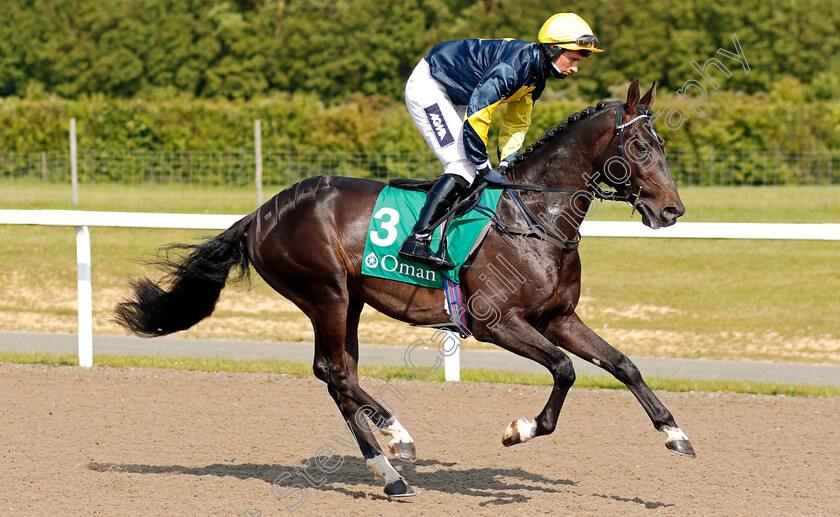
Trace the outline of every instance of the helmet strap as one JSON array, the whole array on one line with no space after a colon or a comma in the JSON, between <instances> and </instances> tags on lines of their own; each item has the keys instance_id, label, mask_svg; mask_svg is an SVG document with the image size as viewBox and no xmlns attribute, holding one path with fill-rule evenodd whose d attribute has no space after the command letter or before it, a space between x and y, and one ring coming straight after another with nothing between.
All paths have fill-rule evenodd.
<instances>
[{"instance_id":1,"label":"helmet strap","mask_svg":"<svg viewBox=\"0 0 840 517\"><path fill-rule=\"evenodd\" d=\"M544 67L545 75L557 78L563 79L568 75L559 71L554 64L554 62L560 54L566 50L563 48L549 44L539 44L541 55L544 61Z\"/></svg>"}]
</instances>

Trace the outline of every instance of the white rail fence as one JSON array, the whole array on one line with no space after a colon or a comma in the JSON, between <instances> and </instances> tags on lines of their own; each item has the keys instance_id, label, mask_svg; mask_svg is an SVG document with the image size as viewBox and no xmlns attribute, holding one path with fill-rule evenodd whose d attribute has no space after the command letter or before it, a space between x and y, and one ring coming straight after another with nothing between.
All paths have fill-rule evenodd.
<instances>
[{"instance_id":1,"label":"white rail fence","mask_svg":"<svg viewBox=\"0 0 840 517\"><path fill-rule=\"evenodd\" d=\"M75 227L77 260L79 365L89 367L93 365L92 279L91 246L89 227L109 227L216 230L226 229L239 219L241 215L76 211L63 210L0 210L0 225L35 225ZM722 223L682 222L671 227L654 231L637 222L627 221L585 221L581 227L581 235L589 237L689 238L720 239L752 239L840 241L840 223L801 224L797 223ZM447 380L459 380L460 352L445 356L445 376Z\"/></svg>"}]
</instances>

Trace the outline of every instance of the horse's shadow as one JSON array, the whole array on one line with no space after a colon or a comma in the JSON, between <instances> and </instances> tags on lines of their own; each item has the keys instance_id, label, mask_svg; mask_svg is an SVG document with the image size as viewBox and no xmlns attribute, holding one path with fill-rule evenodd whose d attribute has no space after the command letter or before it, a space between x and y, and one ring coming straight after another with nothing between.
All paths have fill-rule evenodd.
<instances>
[{"instance_id":1,"label":"horse's shadow","mask_svg":"<svg viewBox=\"0 0 840 517\"><path fill-rule=\"evenodd\" d=\"M381 490L381 485L371 476L363 459L353 456L341 456L340 467L331 473L318 469L315 457L303 460L291 466L247 463L241 464L213 464L202 467L188 467L177 465L145 465L141 464L89 463L86 468L99 472L116 472L142 474L178 474L200 476L234 477L240 479L260 479L271 485L273 493L283 492L287 487L304 486L309 490L333 491L357 499L386 499ZM420 491L454 494L482 499L478 504L484 506L526 502L531 500L521 492L563 493L576 485L576 481L565 479L553 479L517 468L458 468L456 463L427 459L411 463L400 463L398 468L412 486L420 487ZM594 496L635 503L651 508L674 506L666 503L644 501L638 498L592 494ZM348 489L346 485L365 488L361 490Z\"/></svg>"}]
</instances>

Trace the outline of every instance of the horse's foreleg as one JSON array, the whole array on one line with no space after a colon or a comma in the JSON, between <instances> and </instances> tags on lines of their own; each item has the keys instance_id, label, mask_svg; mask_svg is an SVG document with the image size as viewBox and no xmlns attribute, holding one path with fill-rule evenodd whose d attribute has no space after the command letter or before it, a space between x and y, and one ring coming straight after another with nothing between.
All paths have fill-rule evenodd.
<instances>
[{"instance_id":1,"label":"horse's foreleg","mask_svg":"<svg viewBox=\"0 0 840 517\"><path fill-rule=\"evenodd\" d=\"M667 434L666 447L676 453L694 457L695 452L687 437L675 422L672 415L645 383L638 369L628 357L610 345L582 322L577 315L572 315L556 319L549 326L545 334L555 344L605 370L627 386L643 407L657 430Z\"/></svg>"},{"instance_id":2,"label":"horse's foreleg","mask_svg":"<svg viewBox=\"0 0 840 517\"><path fill-rule=\"evenodd\" d=\"M509 446L525 442L536 436L547 435L555 430L558 417L566 396L575 379L575 375L571 359L548 340L527 322L518 317L512 317L497 324L491 329L487 329L480 339L491 341L499 346L536 362L547 368L554 378L554 385L545 407L533 421L523 418L514 421L509 424L503 436L503 445Z\"/></svg>"}]
</instances>

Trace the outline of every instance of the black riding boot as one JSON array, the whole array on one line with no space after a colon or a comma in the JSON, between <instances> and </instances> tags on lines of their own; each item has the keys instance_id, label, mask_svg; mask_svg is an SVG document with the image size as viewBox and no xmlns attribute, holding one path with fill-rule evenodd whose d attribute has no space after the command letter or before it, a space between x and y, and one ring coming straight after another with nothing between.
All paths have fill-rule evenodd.
<instances>
[{"instance_id":1,"label":"black riding boot","mask_svg":"<svg viewBox=\"0 0 840 517\"><path fill-rule=\"evenodd\" d=\"M407 238L401 246L399 252L399 256L408 259L423 263L438 269L451 270L456 266L443 258L433 255L429 249L434 229L444 215L457 203L459 195L463 192L468 185L465 179L451 174L444 174L432 187L428 194L426 202L420 212L418 220L413 228L411 236Z\"/></svg>"}]
</instances>

